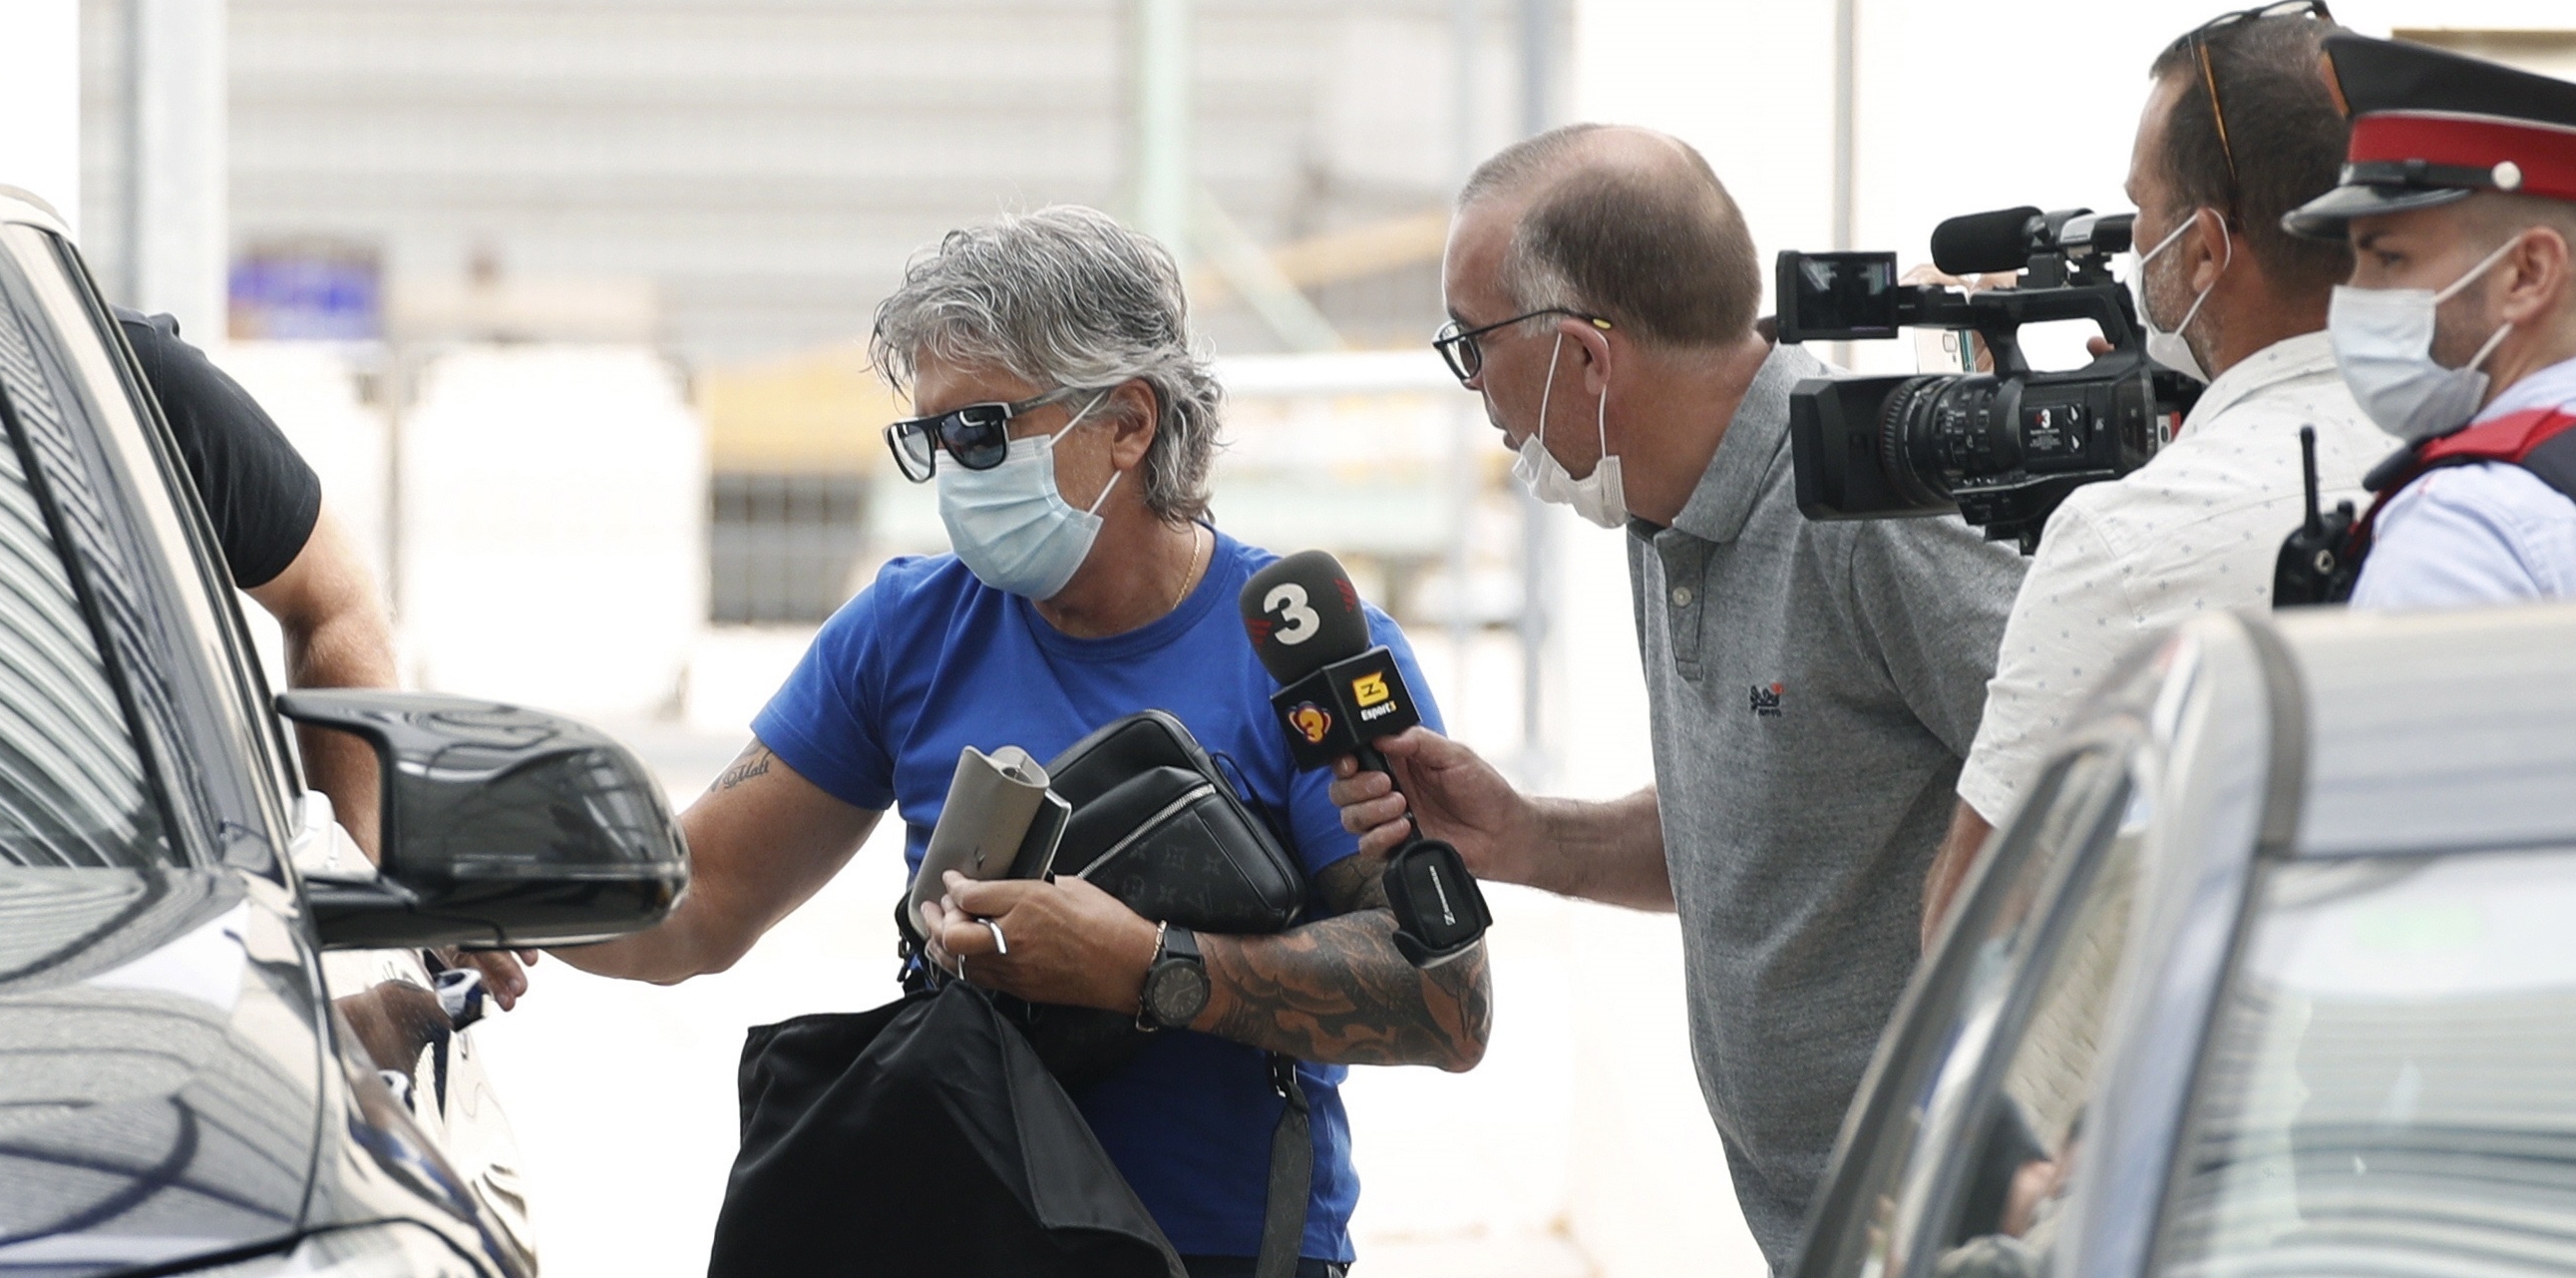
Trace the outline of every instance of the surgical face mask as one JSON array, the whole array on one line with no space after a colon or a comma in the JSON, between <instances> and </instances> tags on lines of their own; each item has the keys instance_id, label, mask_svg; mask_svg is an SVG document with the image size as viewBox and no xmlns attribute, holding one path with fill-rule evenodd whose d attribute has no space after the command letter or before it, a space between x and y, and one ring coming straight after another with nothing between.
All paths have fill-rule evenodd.
<instances>
[{"instance_id":1,"label":"surgical face mask","mask_svg":"<svg viewBox=\"0 0 2576 1278\"><path fill-rule=\"evenodd\" d=\"M2168 331L2155 320L2149 301L2146 279L2151 263L2197 223L2196 210L2193 217L2185 220L2152 249L2140 256L2129 281L2137 314L2145 333L2145 351L2151 359L2204 385L2211 379L2183 335L2216 284L2201 290L2180 322ZM2220 221L2224 250L2220 275L2232 264L2232 237Z\"/></svg>"},{"instance_id":2,"label":"surgical face mask","mask_svg":"<svg viewBox=\"0 0 2576 1278\"><path fill-rule=\"evenodd\" d=\"M1561 331L1552 350L1548 377L1543 387L1538 427L1522 444L1514 468L1515 475L1539 500L1565 505L1593 524L1605 528L1620 528L1627 522L1619 458L1606 452L1606 385L1595 417L1600 440L1599 459L1589 476L1576 480L1544 446L1548 407L1564 335Z\"/></svg>"},{"instance_id":3,"label":"surgical face mask","mask_svg":"<svg viewBox=\"0 0 2576 1278\"><path fill-rule=\"evenodd\" d=\"M1063 499L1054 470L1054 445L1108 397L1105 392L1087 404L1055 435L1012 440L1002 462L984 471L945 465L937 471L939 509L955 552L981 582L993 588L1039 601L1059 594L1083 563L1103 523L1097 512L1121 476L1116 470L1088 510L1075 510Z\"/></svg>"},{"instance_id":4,"label":"surgical face mask","mask_svg":"<svg viewBox=\"0 0 2576 1278\"><path fill-rule=\"evenodd\" d=\"M2420 288L2374 289L2336 286L2329 306L2328 333L2343 379L2363 410L2384 432L2410 442L2446 433L2468 422L2483 401L2490 379L2479 368L2512 329L2511 323L2500 326L2462 369L2442 366L2434 356L2438 307L2479 278L2521 241L2518 234L2440 292Z\"/></svg>"}]
</instances>

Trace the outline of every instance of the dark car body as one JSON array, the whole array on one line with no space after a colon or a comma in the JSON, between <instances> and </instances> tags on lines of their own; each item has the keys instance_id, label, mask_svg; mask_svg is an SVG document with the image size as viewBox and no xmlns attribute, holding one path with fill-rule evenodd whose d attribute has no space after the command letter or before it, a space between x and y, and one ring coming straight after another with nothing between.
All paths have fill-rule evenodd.
<instances>
[{"instance_id":1,"label":"dark car body","mask_svg":"<svg viewBox=\"0 0 2576 1278\"><path fill-rule=\"evenodd\" d=\"M2104 687L1995 842L1907 995L1850 1115L1797 1272L1803 1278L1999 1275L2504 1275L2576 1270L2576 606L2397 616L2322 611L2198 620L2137 657Z\"/></svg>"},{"instance_id":2,"label":"dark car body","mask_svg":"<svg viewBox=\"0 0 2576 1278\"><path fill-rule=\"evenodd\" d=\"M0 1276L219 1273L522 1275L535 1270L519 1206L483 1147L454 1156L455 1101L481 1098L437 995L410 974L422 946L591 940L651 924L685 884L685 855L666 809L633 759L580 725L509 706L395 693L314 693L290 712L375 739L388 777L384 868L330 865L328 802L304 791L203 514L150 394L58 219L31 198L0 187L0 704ZM450 847L462 833L484 850L479 861Z\"/></svg>"}]
</instances>

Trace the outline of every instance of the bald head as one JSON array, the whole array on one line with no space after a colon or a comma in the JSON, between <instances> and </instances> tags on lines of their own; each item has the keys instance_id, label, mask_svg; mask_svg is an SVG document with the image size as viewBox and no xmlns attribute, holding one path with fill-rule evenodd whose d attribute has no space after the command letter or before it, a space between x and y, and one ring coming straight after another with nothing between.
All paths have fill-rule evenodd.
<instances>
[{"instance_id":1,"label":"bald head","mask_svg":"<svg viewBox=\"0 0 2576 1278\"><path fill-rule=\"evenodd\" d=\"M1752 330L1761 290L1758 261L1740 211L1704 158L1680 140L1645 129L1575 123L1526 139L1491 157L1471 175L1458 197L1462 218L1472 213L1510 219L1513 228L1500 283L1522 309L1558 306L1603 316L1644 344L1672 347L1714 346L1741 340Z\"/></svg>"}]
</instances>

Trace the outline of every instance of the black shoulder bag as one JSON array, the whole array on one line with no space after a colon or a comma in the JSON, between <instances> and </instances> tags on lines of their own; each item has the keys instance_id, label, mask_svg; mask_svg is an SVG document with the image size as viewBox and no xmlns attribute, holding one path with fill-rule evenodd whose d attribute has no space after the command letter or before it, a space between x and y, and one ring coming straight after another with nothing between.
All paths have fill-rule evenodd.
<instances>
[{"instance_id":1,"label":"black shoulder bag","mask_svg":"<svg viewBox=\"0 0 2576 1278\"><path fill-rule=\"evenodd\" d=\"M1111 722L1067 749L1046 765L1051 789L1073 809L1047 865L1014 867L1021 874L1079 875L1149 919L1214 934L1253 935L1281 932L1299 920L1308 888L1301 866L1177 717L1150 709ZM1287 1278L1297 1265L1313 1171L1308 1104L1292 1058L1270 1054L1267 1077L1285 1105L1273 1135L1265 1221L1256 1273L1262 1278ZM1080 1091L1131 1059L1151 1037L1130 1017L1097 1009L1033 1004L997 995L996 1007L1022 1027L1039 1056L1070 1091Z\"/></svg>"}]
</instances>

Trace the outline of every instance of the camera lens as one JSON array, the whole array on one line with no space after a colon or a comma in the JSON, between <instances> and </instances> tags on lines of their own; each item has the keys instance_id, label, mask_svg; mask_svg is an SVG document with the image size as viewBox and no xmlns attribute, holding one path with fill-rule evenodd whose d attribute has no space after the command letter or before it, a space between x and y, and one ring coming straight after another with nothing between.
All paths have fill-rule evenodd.
<instances>
[{"instance_id":1,"label":"camera lens","mask_svg":"<svg viewBox=\"0 0 2576 1278\"><path fill-rule=\"evenodd\" d=\"M1878 426L1880 471L1907 501L1921 507L1949 504L1957 482L1999 473L2017 464L2019 450L2006 413L1997 411L2004 385L1992 375L1924 375L1903 382L1885 399Z\"/></svg>"}]
</instances>

